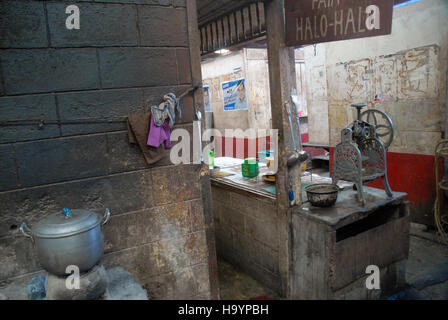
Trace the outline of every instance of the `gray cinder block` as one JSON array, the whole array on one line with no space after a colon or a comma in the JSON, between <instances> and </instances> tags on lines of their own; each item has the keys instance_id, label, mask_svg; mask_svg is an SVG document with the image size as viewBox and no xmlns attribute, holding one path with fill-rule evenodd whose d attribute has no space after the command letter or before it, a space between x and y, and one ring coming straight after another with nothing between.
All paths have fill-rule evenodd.
<instances>
[{"instance_id":1,"label":"gray cinder block","mask_svg":"<svg viewBox=\"0 0 448 320\"><path fill-rule=\"evenodd\" d=\"M104 48L99 50L101 69L101 76L103 88L119 88L141 86L153 86L172 85L177 84L176 62L175 49L132 48Z\"/></svg>"},{"instance_id":2,"label":"gray cinder block","mask_svg":"<svg viewBox=\"0 0 448 320\"><path fill-rule=\"evenodd\" d=\"M137 14L135 6L116 4L78 4L80 12L80 29L68 30L65 25L68 15L65 11L68 3L48 3L47 7L50 33L51 45L57 47L99 46L135 46L138 44L137 31Z\"/></svg>"},{"instance_id":3,"label":"gray cinder block","mask_svg":"<svg viewBox=\"0 0 448 320\"><path fill-rule=\"evenodd\" d=\"M24 96L4 97L0 98L0 120L27 120L32 119L53 120L58 119L54 95L28 95ZM60 135L58 124L48 124L40 129L37 122L28 125L0 126L0 143L25 141L39 139L57 137Z\"/></svg>"},{"instance_id":4,"label":"gray cinder block","mask_svg":"<svg viewBox=\"0 0 448 320\"><path fill-rule=\"evenodd\" d=\"M89 136L52 140L45 140L34 142L19 144L16 145L16 152L20 176L22 181L22 185L26 187L52 183L103 175L108 174L106 139L105 135L96 135L94 136Z\"/></svg>"},{"instance_id":5,"label":"gray cinder block","mask_svg":"<svg viewBox=\"0 0 448 320\"><path fill-rule=\"evenodd\" d=\"M12 145L0 145L0 191L8 190L17 187L18 183L16 167L15 163L15 159Z\"/></svg>"},{"instance_id":6,"label":"gray cinder block","mask_svg":"<svg viewBox=\"0 0 448 320\"><path fill-rule=\"evenodd\" d=\"M139 22L141 41L141 45L154 46L168 46L172 47L181 46L187 46L188 42L186 18L186 10L181 8L155 8L148 6L138 6Z\"/></svg>"},{"instance_id":7,"label":"gray cinder block","mask_svg":"<svg viewBox=\"0 0 448 320\"><path fill-rule=\"evenodd\" d=\"M5 85L6 94L25 94L45 92L79 90L99 88L99 83L98 68L96 50L88 48L80 49L53 49L41 50L37 49L25 50L4 50L0 55Z\"/></svg>"},{"instance_id":8,"label":"gray cinder block","mask_svg":"<svg viewBox=\"0 0 448 320\"><path fill-rule=\"evenodd\" d=\"M29 1L30 2L12 1L2 1L0 4L0 48L23 48L46 47L48 43L47 36L45 12L43 2Z\"/></svg>"},{"instance_id":9,"label":"gray cinder block","mask_svg":"<svg viewBox=\"0 0 448 320\"><path fill-rule=\"evenodd\" d=\"M117 90L94 91L57 94L58 108L62 119L88 118L95 117L102 118L109 117L125 117L131 114L143 112L144 110L142 99L143 94L141 89L133 89ZM113 122L91 123L85 122L84 123L68 124L61 123L62 135L66 136L68 135L83 134L126 130L126 122Z\"/></svg>"}]
</instances>

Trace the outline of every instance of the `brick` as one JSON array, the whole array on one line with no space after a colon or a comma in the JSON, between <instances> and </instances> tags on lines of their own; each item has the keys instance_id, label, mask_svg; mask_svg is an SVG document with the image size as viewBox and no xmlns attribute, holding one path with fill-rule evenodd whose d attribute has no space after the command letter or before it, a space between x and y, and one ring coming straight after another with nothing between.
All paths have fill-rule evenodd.
<instances>
[{"instance_id":1,"label":"brick","mask_svg":"<svg viewBox=\"0 0 448 320\"><path fill-rule=\"evenodd\" d=\"M129 143L127 132L118 132L114 133L107 134L108 140L109 170L110 173L116 173L125 172L152 167L171 166L170 154L172 149L178 142L172 141L172 148L165 150L165 153L162 159L156 163L152 165L147 164L141 151L138 145L134 145ZM191 136L191 126L183 125L185 126L176 126L173 128L177 129L179 128L187 130ZM192 146L190 145L191 150Z\"/></svg>"},{"instance_id":2,"label":"brick","mask_svg":"<svg viewBox=\"0 0 448 320\"><path fill-rule=\"evenodd\" d=\"M257 241L253 241L253 247L255 255L255 262L266 269L270 271L271 273L279 275L279 256L278 251L273 250Z\"/></svg>"},{"instance_id":3,"label":"brick","mask_svg":"<svg viewBox=\"0 0 448 320\"><path fill-rule=\"evenodd\" d=\"M175 299L181 300L188 299L198 294L197 285L195 275L191 268L185 268L174 273L175 280L174 285Z\"/></svg>"},{"instance_id":4,"label":"brick","mask_svg":"<svg viewBox=\"0 0 448 320\"><path fill-rule=\"evenodd\" d=\"M277 208L274 201L273 201L269 199L257 199L257 207L256 205L257 210L251 210L250 214L249 215L260 220L265 221L272 221L272 219L276 219L277 215Z\"/></svg>"},{"instance_id":5,"label":"brick","mask_svg":"<svg viewBox=\"0 0 448 320\"><path fill-rule=\"evenodd\" d=\"M238 232L242 232L241 233L245 232L245 218L244 214L240 212L240 211L230 207L230 204L229 204L222 206L221 217L222 218L221 223L227 224Z\"/></svg>"},{"instance_id":6,"label":"brick","mask_svg":"<svg viewBox=\"0 0 448 320\"><path fill-rule=\"evenodd\" d=\"M256 251L260 249L259 244L257 247L256 243L260 243L255 240L247 234L239 232L234 232L233 244L234 250L237 255L241 257L239 264L245 265L254 263L257 259L256 256L260 254Z\"/></svg>"},{"instance_id":7,"label":"brick","mask_svg":"<svg viewBox=\"0 0 448 320\"><path fill-rule=\"evenodd\" d=\"M129 213L120 215L113 215L108 223L103 227L104 243L105 252L111 252L139 246L154 242L158 239L158 229L159 225L156 222L156 213L155 209L148 209L142 211Z\"/></svg>"},{"instance_id":8,"label":"brick","mask_svg":"<svg viewBox=\"0 0 448 320\"><path fill-rule=\"evenodd\" d=\"M12 94L48 92L93 89L99 88L99 81L96 51L95 49L84 48L82 49L64 49L56 50L52 49L44 50L33 49L27 50L5 50L0 53L4 77L6 94Z\"/></svg>"},{"instance_id":9,"label":"brick","mask_svg":"<svg viewBox=\"0 0 448 320\"><path fill-rule=\"evenodd\" d=\"M0 96L3 96L5 93L3 86L4 81L3 80L3 74L2 76L3 71L2 73L1 60L0 62Z\"/></svg>"},{"instance_id":10,"label":"brick","mask_svg":"<svg viewBox=\"0 0 448 320\"><path fill-rule=\"evenodd\" d=\"M180 166L173 166L161 168L156 168L152 170L152 178L155 203L158 205L163 205L178 202L186 201L200 198L201 194L198 182L198 166L188 165L184 165Z\"/></svg>"},{"instance_id":11,"label":"brick","mask_svg":"<svg viewBox=\"0 0 448 320\"><path fill-rule=\"evenodd\" d=\"M0 239L0 281L8 279L8 278L33 272L37 271L42 269L38 260L37 253L32 241L24 236L18 237L6 237Z\"/></svg>"},{"instance_id":12,"label":"brick","mask_svg":"<svg viewBox=\"0 0 448 320\"><path fill-rule=\"evenodd\" d=\"M0 16L2 17L0 20L0 47L5 48L21 48L46 47L48 43L47 36L45 12L43 2L38 2L34 1L30 2L10 1L2 1L0 4Z\"/></svg>"},{"instance_id":13,"label":"brick","mask_svg":"<svg viewBox=\"0 0 448 320\"><path fill-rule=\"evenodd\" d=\"M127 250L108 253L103 256L102 264L107 268L122 267L138 279L141 284L143 279L147 277L155 276L159 274L159 269L154 258L155 253L154 244L144 244L146 245L131 248Z\"/></svg>"},{"instance_id":14,"label":"brick","mask_svg":"<svg viewBox=\"0 0 448 320\"><path fill-rule=\"evenodd\" d=\"M123 3L142 4L150 5L163 6L167 6L171 5L171 0L94 0L98 2L117 3ZM90 1L92 0L87 0Z\"/></svg>"},{"instance_id":15,"label":"brick","mask_svg":"<svg viewBox=\"0 0 448 320\"><path fill-rule=\"evenodd\" d=\"M141 86L155 86L172 85L177 84L175 49L134 48L104 48L99 50L101 68L101 76L103 88L119 88Z\"/></svg>"},{"instance_id":16,"label":"brick","mask_svg":"<svg viewBox=\"0 0 448 320\"><path fill-rule=\"evenodd\" d=\"M22 185L26 187L78 179L107 174L107 158L106 139L104 135L102 136L91 136L65 139L49 140L19 144L16 145L16 151L20 178L21 176Z\"/></svg>"},{"instance_id":17,"label":"brick","mask_svg":"<svg viewBox=\"0 0 448 320\"><path fill-rule=\"evenodd\" d=\"M0 145L0 191L10 190L16 188L18 185L17 173L15 161L14 151L12 145Z\"/></svg>"},{"instance_id":18,"label":"brick","mask_svg":"<svg viewBox=\"0 0 448 320\"><path fill-rule=\"evenodd\" d=\"M253 208L258 208L258 199L256 198L248 197L239 193L235 192L230 192L229 190L230 196L230 200L229 204L231 204L233 210L252 216L254 215L254 211Z\"/></svg>"},{"instance_id":19,"label":"brick","mask_svg":"<svg viewBox=\"0 0 448 320\"><path fill-rule=\"evenodd\" d=\"M176 279L175 275L172 273L164 274L153 277L149 277L143 280L143 286L145 290L147 290L149 300L170 300L174 299L177 295L174 286Z\"/></svg>"},{"instance_id":20,"label":"brick","mask_svg":"<svg viewBox=\"0 0 448 320\"><path fill-rule=\"evenodd\" d=\"M151 189L150 171L141 171L110 176L39 187L31 189L0 193L0 238L7 236L16 236L21 235L17 228L24 220L31 226L49 214L59 211L64 207L89 209L102 215L106 207L110 209L113 216L129 212L141 211L153 207L153 200Z\"/></svg>"},{"instance_id":21,"label":"brick","mask_svg":"<svg viewBox=\"0 0 448 320\"><path fill-rule=\"evenodd\" d=\"M16 120L39 119L58 119L56 108L55 97L52 95L30 95L28 96L6 97L0 98L0 115L1 120ZM40 139L58 137L60 134L58 124L49 124L40 129L39 129L37 121L35 124L28 125L0 126L0 143L22 141Z\"/></svg>"},{"instance_id":22,"label":"brick","mask_svg":"<svg viewBox=\"0 0 448 320\"><path fill-rule=\"evenodd\" d=\"M163 274L166 273L176 272L178 270L189 266L189 257L187 253L183 250L184 239L179 239L175 238L171 239L162 240L156 243L155 244L155 254L153 258L157 264L159 268L159 272Z\"/></svg>"},{"instance_id":23,"label":"brick","mask_svg":"<svg viewBox=\"0 0 448 320\"><path fill-rule=\"evenodd\" d=\"M168 46L179 47L188 45L188 41L186 17L186 10L181 8L156 8L148 6L139 6L138 9L141 45L148 46Z\"/></svg>"},{"instance_id":24,"label":"brick","mask_svg":"<svg viewBox=\"0 0 448 320\"><path fill-rule=\"evenodd\" d=\"M200 232L193 233L186 236L185 241L182 246L184 250L188 257L189 263L190 266L195 265L202 263L208 263L208 251L205 230Z\"/></svg>"},{"instance_id":25,"label":"brick","mask_svg":"<svg viewBox=\"0 0 448 320\"><path fill-rule=\"evenodd\" d=\"M190 202L191 210L191 214L192 232L200 231L201 230L205 229L206 225L205 222L204 209L202 203L202 201L197 200Z\"/></svg>"},{"instance_id":26,"label":"brick","mask_svg":"<svg viewBox=\"0 0 448 320\"><path fill-rule=\"evenodd\" d=\"M139 89L127 89L123 90L113 90L69 93L57 94L57 100L61 119L70 119L96 117L102 118L107 117L125 117L131 114L145 112L142 101L142 91ZM62 134L65 136L70 135L95 133L126 130L126 121L121 122L68 124L61 124Z\"/></svg>"},{"instance_id":27,"label":"brick","mask_svg":"<svg viewBox=\"0 0 448 320\"><path fill-rule=\"evenodd\" d=\"M121 213L135 211L150 208L154 206L154 199L152 193L153 186L151 180L151 172L147 170L145 171L141 171L110 176L107 179L108 184L104 187L105 199L104 204L105 202L112 212ZM98 190L102 190L99 187Z\"/></svg>"},{"instance_id":28,"label":"brick","mask_svg":"<svg viewBox=\"0 0 448 320\"><path fill-rule=\"evenodd\" d=\"M278 274L274 274L270 272L261 266L255 263L242 267L241 266L242 271L247 273L251 275L251 277L258 281L261 284L272 290L278 294L282 291L282 282L280 277Z\"/></svg>"},{"instance_id":29,"label":"brick","mask_svg":"<svg viewBox=\"0 0 448 320\"><path fill-rule=\"evenodd\" d=\"M176 49L176 53L178 64L178 74L179 84L184 84L191 83L191 75L190 60L189 49Z\"/></svg>"},{"instance_id":30,"label":"brick","mask_svg":"<svg viewBox=\"0 0 448 320\"><path fill-rule=\"evenodd\" d=\"M187 85L180 86L161 87L147 88L143 88L143 96L145 106L149 107L153 105L158 105L163 102L163 96L167 93L172 92L178 97L191 87ZM180 100L180 104L182 111L181 117L176 119L176 123L192 123L194 120L194 109L192 96L190 93Z\"/></svg>"},{"instance_id":31,"label":"brick","mask_svg":"<svg viewBox=\"0 0 448 320\"><path fill-rule=\"evenodd\" d=\"M246 233L251 237L259 241L269 247L275 250L278 250L279 246L278 232L277 228L277 224L275 218L270 221L271 222L258 220L251 217L246 217Z\"/></svg>"},{"instance_id":32,"label":"brick","mask_svg":"<svg viewBox=\"0 0 448 320\"><path fill-rule=\"evenodd\" d=\"M234 230L226 225L221 225L218 229L218 226L215 231L216 239L216 248L218 256L221 256L228 259L233 255L235 250L233 246L235 234L236 234Z\"/></svg>"},{"instance_id":33,"label":"brick","mask_svg":"<svg viewBox=\"0 0 448 320\"><path fill-rule=\"evenodd\" d=\"M155 223L157 223L158 227L157 231L159 240L166 239L179 238L191 232L190 204L186 202L181 203L177 203L169 205L156 208L157 215Z\"/></svg>"},{"instance_id":34,"label":"brick","mask_svg":"<svg viewBox=\"0 0 448 320\"><path fill-rule=\"evenodd\" d=\"M191 87L187 85L179 86L178 85L174 86L158 87L143 88L143 99L145 106L149 107L153 105L158 105L164 101L163 99L164 95L171 92L178 96L180 95L190 88Z\"/></svg>"},{"instance_id":35,"label":"brick","mask_svg":"<svg viewBox=\"0 0 448 320\"><path fill-rule=\"evenodd\" d=\"M47 8L50 32L51 45L55 47L101 46L135 46L138 44L137 29L137 14L135 6L116 4L91 4L86 3L78 4L80 12L80 30L68 30L65 25L67 16L65 10L69 3L48 3Z\"/></svg>"},{"instance_id":36,"label":"brick","mask_svg":"<svg viewBox=\"0 0 448 320\"><path fill-rule=\"evenodd\" d=\"M115 133L111 133L107 135L108 148L109 162L109 173L116 173L125 172L143 169L148 167L144 157L138 145L130 144L128 138L127 132L119 132Z\"/></svg>"},{"instance_id":37,"label":"brick","mask_svg":"<svg viewBox=\"0 0 448 320\"><path fill-rule=\"evenodd\" d=\"M176 7L186 7L186 1L184 0L173 0L173 6Z\"/></svg>"},{"instance_id":38,"label":"brick","mask_svg":"<svg viewBox=\"0 0 448 320\"><path fill-rule=\"evenodd\" d=\"M230 201L230 196L231 192L222 188L216 186L212 186L212 197L213 201L218 201L222 202L227 203Z\"/></svg>"}]
</instances>

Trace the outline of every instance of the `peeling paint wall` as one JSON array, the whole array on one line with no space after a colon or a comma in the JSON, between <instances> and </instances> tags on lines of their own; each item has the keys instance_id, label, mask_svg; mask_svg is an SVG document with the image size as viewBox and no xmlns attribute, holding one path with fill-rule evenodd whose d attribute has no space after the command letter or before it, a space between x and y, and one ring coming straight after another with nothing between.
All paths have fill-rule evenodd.
<instances>
[{"instance_id":1,"label":"peeling paint wall","mask_svg":"<svg viewBox=\"0 0 448 320\"><path fill-rule=\"evenodd\" d=\"M330 145L334 146L340 142L340 132L349 123L356 119L356 111L348 106L353 103L360 102L368 102L370 108L378 109L387 113L394 123L395 129L394 140L388 151L393 152L430 155L434 153L435 144L440 138L443 130L444 106L439 100L440 90L440 83L438 79L440 65L439 61L440 49L437 45L428 47L418 48L391 55L333 64L328 66L328 78L332 80L328 82L330 125Z\"/></svg>"},{"instance_id":2,"label":"peeling paint wall","mask_svg":"<svg viewBox=\"0 0 448 320\"><path fill-rule=\"evenodd\" d=\"M435 145L442 138L446 116L446 75L448 56L448 26L446 22L448 15L448 2L443 0L423 0L416 3L395 9L393 14L392 35L320 44L315 47L311 46L306 48L306 63L315 66L316 70L311 69L310 82L319 77L315 74L325 74L322 78L326 78L327 86L320 86L318 81L314 80L315 92L327 91L327 100L321 99L328 103L328 141L333 149L340 141L340 132L343 127L355 119L356 113L349 105L353 103L368 102L370 108L376 108L389 114L395 125L395 138L388 155L389 177L393 190L408 192L412 204L412 217L415 221L429 224L433 224L432 209L435 189L432 165ZM310 130L313 130L312 113L318 99L311 97L310 106ZM327 126L327 120L322 115L320 127L324 130Z\"/></svg>"}]
</instances>

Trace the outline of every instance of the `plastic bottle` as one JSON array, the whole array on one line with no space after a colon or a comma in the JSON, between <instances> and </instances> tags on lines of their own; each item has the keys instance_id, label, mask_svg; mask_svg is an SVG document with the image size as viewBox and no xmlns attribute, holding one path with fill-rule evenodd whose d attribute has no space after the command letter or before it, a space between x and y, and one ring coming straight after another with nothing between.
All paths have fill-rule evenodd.
<instances>
[{"instance_id":1,"label":"plastic bottle","mask_svg":"<svg viewBox=\"0 0 448 320\"><path fill-rule=\"evenodd\" d=\"M209 169L212 170L214 169L214 150L210 150L209 153Z\"/></svg>"}]
</instances>

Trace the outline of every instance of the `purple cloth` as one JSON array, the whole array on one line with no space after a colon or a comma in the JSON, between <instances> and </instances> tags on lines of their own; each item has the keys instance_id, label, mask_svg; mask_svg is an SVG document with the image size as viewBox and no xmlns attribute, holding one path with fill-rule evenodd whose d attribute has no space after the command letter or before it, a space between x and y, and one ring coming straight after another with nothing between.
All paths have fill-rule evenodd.
<instances>
[{"instance_id":1,"label":"purple cloth","mask_svg":"<svg viewBox=\"0 0 448 320\"><path fill-rule=\"evenodd\" d=\"M165 143L165 147L167 148L171 148L170 131L169 120L165 121L162 126L156 126L153 116L151 114L150 127L148 138L147 145L157 148L163 143Z\"/></svg>"}]
</instances>

